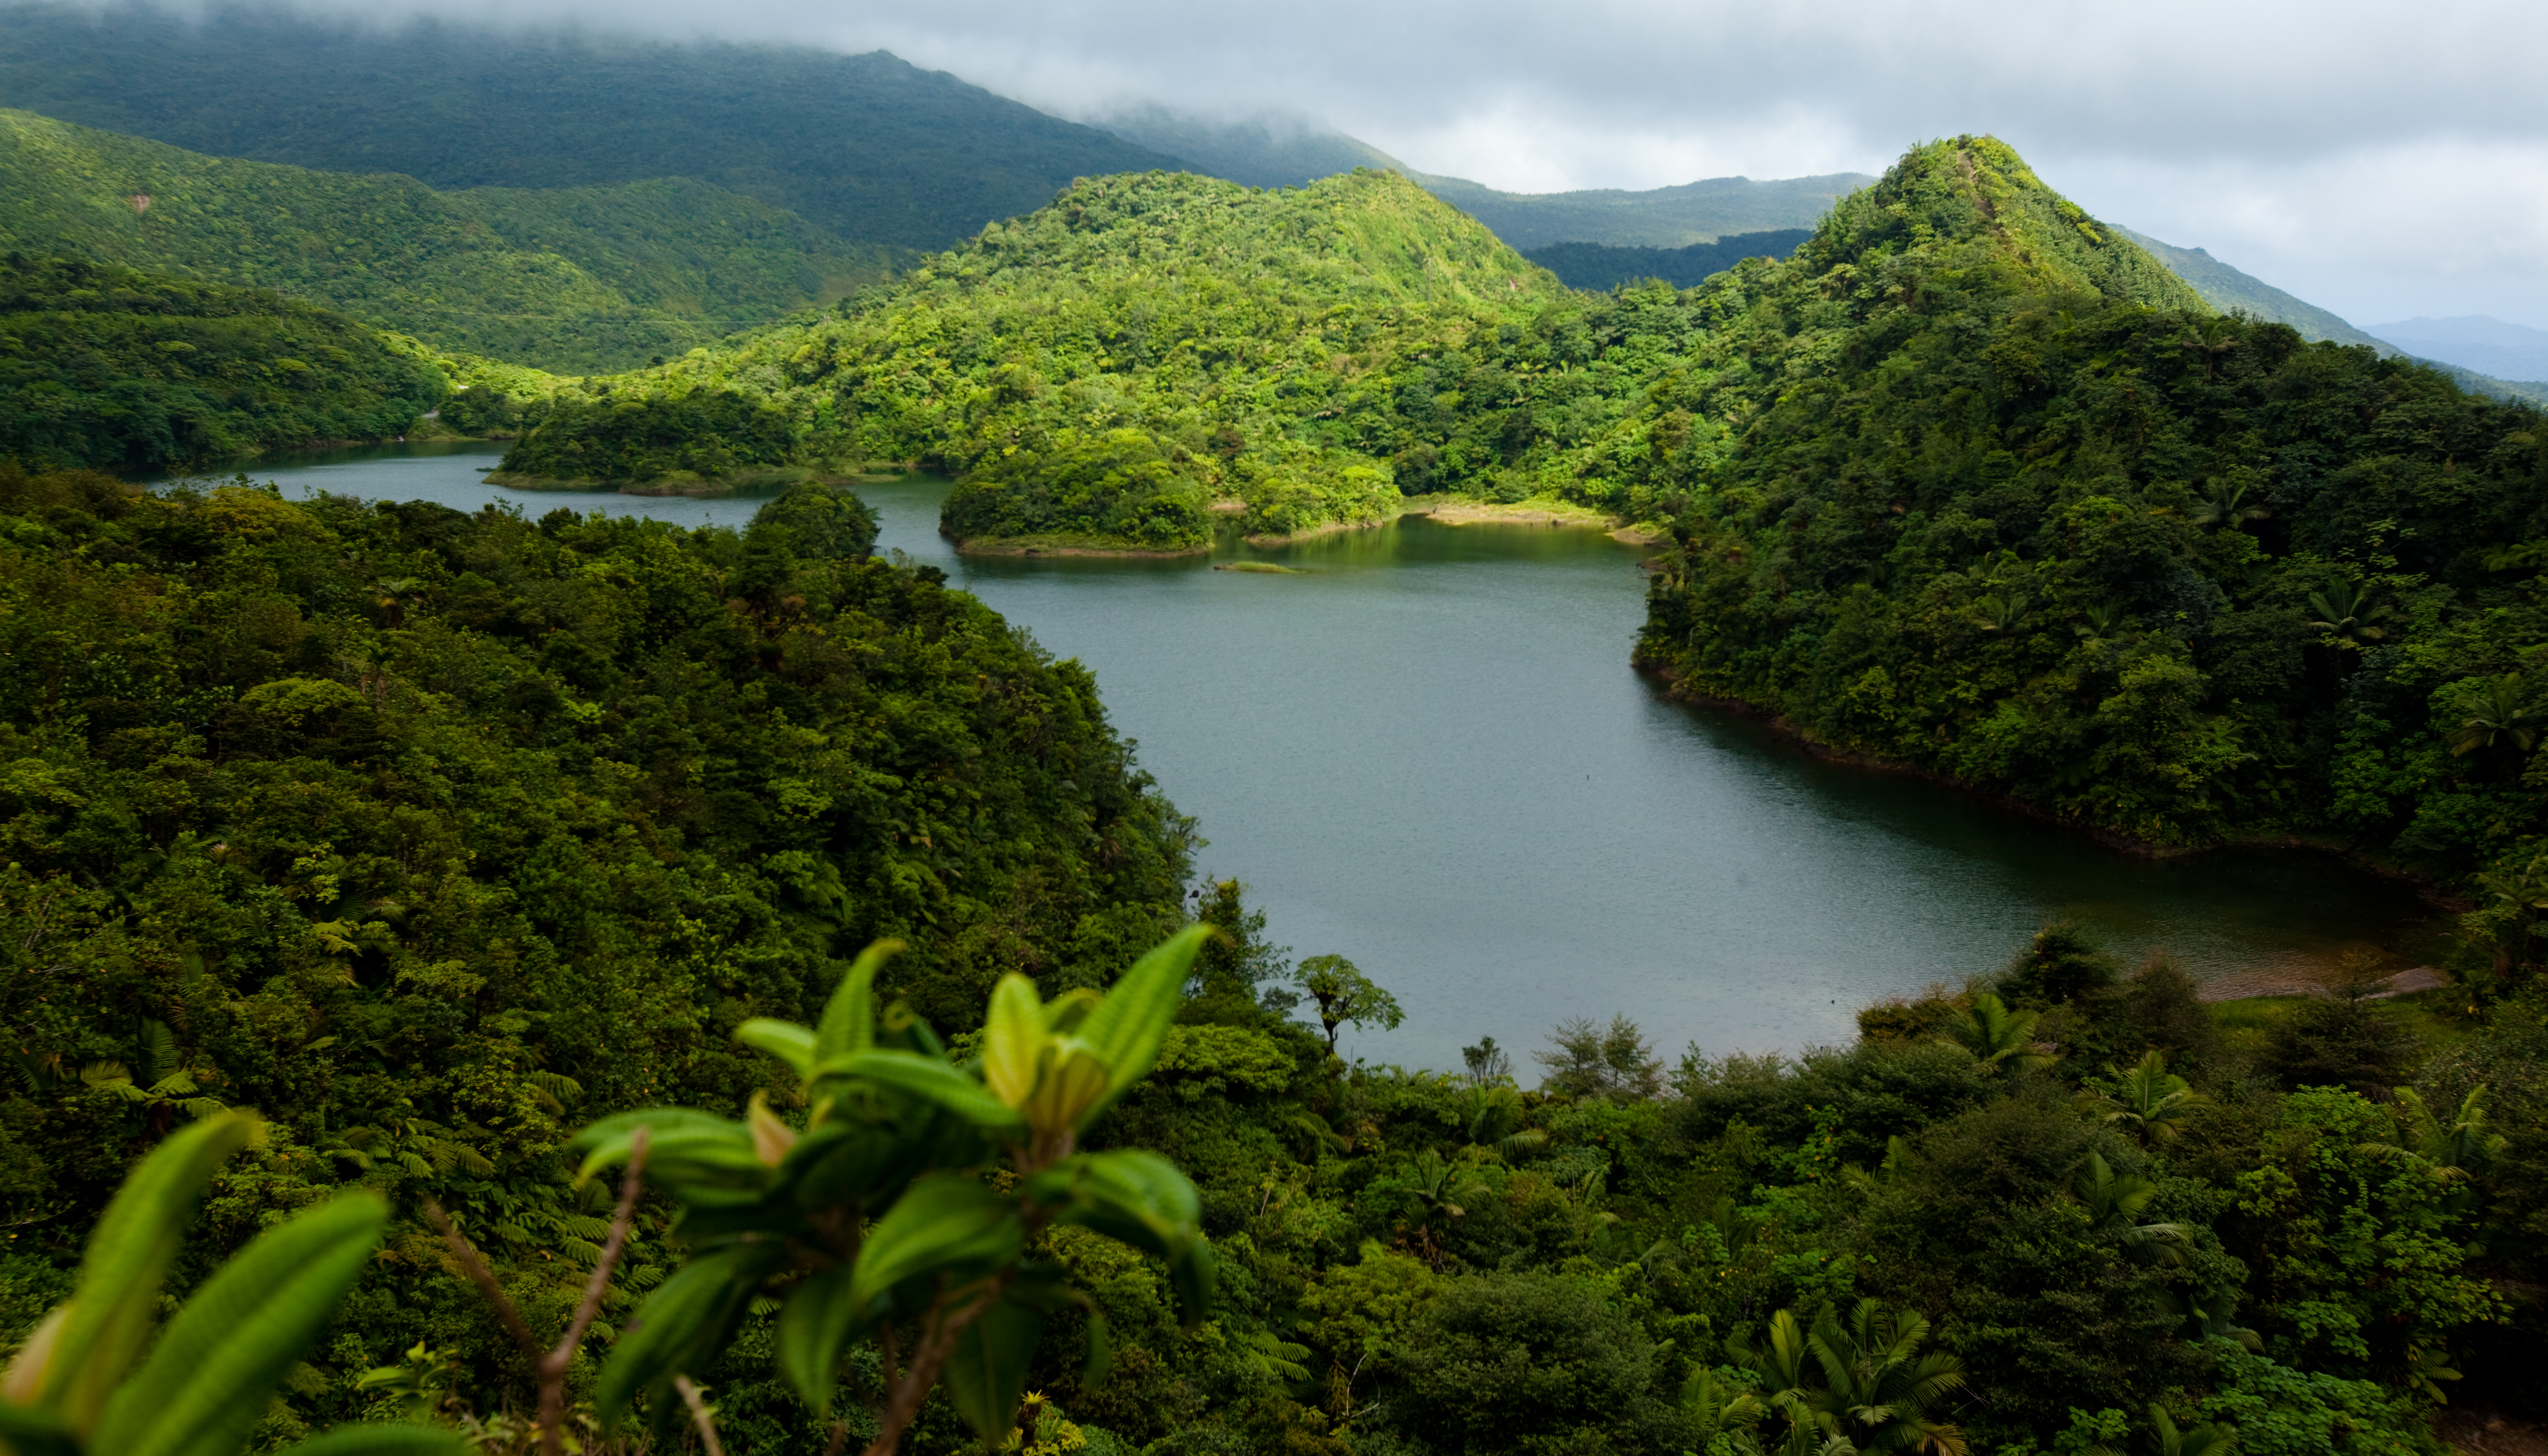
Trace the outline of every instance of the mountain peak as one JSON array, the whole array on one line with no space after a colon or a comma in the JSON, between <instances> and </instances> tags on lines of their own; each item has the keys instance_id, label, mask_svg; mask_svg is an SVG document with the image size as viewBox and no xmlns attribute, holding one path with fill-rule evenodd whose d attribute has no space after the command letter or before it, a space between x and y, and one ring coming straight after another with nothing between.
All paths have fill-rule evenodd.
<instances>
[{"instance_id":1,"label":"mountain peak","mask_svg":"<svg viewBox=\"0 0 2548 1456\"><path fill-rule=\"evenodd\" d=\"M1824 267L1917 254L1947 258L1966 268L1991 265L2015 269L2040 288L2093 292L2157 308L2210 313L2199 294L2123 233L2101 223L2043 182L2012 147L1990 136L1965 136L1915 145L1874 184L1836 203L1810 247Z\"/></svg>"}]
</instances>

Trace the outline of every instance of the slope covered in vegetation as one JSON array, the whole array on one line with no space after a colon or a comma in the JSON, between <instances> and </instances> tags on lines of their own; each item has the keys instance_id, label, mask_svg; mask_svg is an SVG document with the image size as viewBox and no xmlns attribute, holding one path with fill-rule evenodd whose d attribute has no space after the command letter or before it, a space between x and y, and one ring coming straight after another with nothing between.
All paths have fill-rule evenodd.
<instances>
[{"instance_id":1,"label":"slope covered in vegetation","mask_svg":"<svg viewBox=\"0 0 2548 1456\"><path fill-rule=\"evenodd\" d=\"M101 10L70 4L14 4L0 10L0 104L201 152L341 172L395 171L439 188L572 188L673 177L707 183L792 213L841 239L905 248L942 249L984 225L1041 207L1075 177L1171 165L1173 159L878 52L853 56L797 47L645 42L419 21L397 27L289 10L218 9L198 14L136 6Z\"/></svg>"},{"instance_id":2,"label":"slope covered in vegetation","mask_svg":"<svg viewBox=\"0 0 2548 1456\"><path fill-rule=\"evenodd\" d=\"M1683 289L1694 286L1750 257L1782 257L1812 236L1808 229L1792 228L1725 235L1713 241L1673 248L1615 246L1582 242L1562 242L1526 249L1525 255L1578 290L1605 292L1654 278Z\"/></svg>"},{"instance_id":3,"label":"slope covered in vegetation","mask_svg":"<svg viewBox=\"0 0 2548 1456\"><path fill-rule=\"evenodd\" d=\"M174 464L217 461L272 449L324 442L371 441L402 436L446 395L446 378L365 326L332 312L282 297L71 259L34 258L13 251L0 261L0 460L143 470Z\"/></svg>"},{"instance_id":4,"label":"slope covered in vegetation","mask_svg":"<svg viewBox=\"0 0 2548 1456\"><path fill-rule=\"evenodd\" d=\"M239 287L274 288L457 351L510 360L561 373L609 373L636 367L839 297L909 260L909 252L853 245L789 213L695 180L658 179L543 192L507 189L438 192L409 177L367 170L360 175L216 157L9 110L0 117L0 248L69 253Z\"/></svg>"},{"instance_id":5,"label":"slope covered in vegetation","mask_svg":"<svg viewBox=\"0 0 2548 1456\"><path fill-rule=\"evenodd\" d=\"M2102 252L1996 144L1976 140L1916 151L1872 193L1850 201L1790 261L1749 266L1677 304L1719 319L1587 465L1582 489L1676 520L1639 655L1689 693L1755 703L1840 749L1919 765L2089 825L2166 844L2325 832L2454 878L2535 835L2543 803L2527 753L2534 691L2521 675L2541 645L2531 537L2548 525L2548 443L2538 413L2461 392L2439 374L2358 348L2306 344L2288 327L2185 308L2182 284L2047 260Z\"/></svg>"},{"instance_id":6,"label":"slope covered in vegetation","mask_svg":"<svg viewBox=\"0 0 2548 1456\"><path fill-rule=\"evenodd\" d=\"M1420 360L1480 332L1520 325L1564 291L1485 230L1395 174L1359 172L1294 191L1261 192L1185 174L1158 173L1084 181L1036 214L993 228L888 288L862 295L822 320L766 331L629 383L657 393L725 388L773 400L803 423L812 456L923 460L965 477L947 504L947 530L972 543L1192 550L1208 542L1213 500L1243 500L1245 530L1272 534L1381 518L1394 508L1389 440L1361 426L1411 387L1432 395Z\"/></svg>"}]
</instances>

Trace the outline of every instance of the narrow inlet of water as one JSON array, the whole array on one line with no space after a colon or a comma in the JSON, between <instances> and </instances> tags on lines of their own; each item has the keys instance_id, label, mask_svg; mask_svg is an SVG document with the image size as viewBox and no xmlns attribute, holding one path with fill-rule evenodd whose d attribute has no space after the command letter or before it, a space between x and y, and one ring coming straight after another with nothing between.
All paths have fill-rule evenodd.
<instances>
[{"instance_id":1,"label":"narrow inlet of water","mask_svg":"<svg viewBox=\"0 0 2548 1456\"><path fill-rule=\"evenodd\" d=\"M1774 1050L1849 1038L1858 1006L1999 965L2048 919L2083 919L2129 958L2164 951L2205 982L2327 966L2351 950L2428 951L2434 918L2411 891L2320 854L2225 852L2163 862L2138 860L1924 780L1816 761L1749 720L1669 702L1626 663L1643 608L1638 551L1586 528L1440 525L1421 518L1263 551L1228 542L1209 560L958 559L934 529L946 482L917 477L862 489L884 526L880 547L938 566L1050 650L1093 669L1113 720L1177 806L1202 821L1204 872L1246 880L1275 940L1301 955L1342 954L1398 996L1408 1016L1399 1032L1347 1034L1348 1053L1411 1065L1457 1067L1460 1047L1485 1035L1526 1052L1562 1018L1627 1013L1663 1050ZM542 513L563 506L740 526L760 501L506 492L481 482L500 446L346 451L252 471L295 497L313 491ZM1298 575L1211 570L1236 558L1290 566Z\"/></svg>"}]
</instances>

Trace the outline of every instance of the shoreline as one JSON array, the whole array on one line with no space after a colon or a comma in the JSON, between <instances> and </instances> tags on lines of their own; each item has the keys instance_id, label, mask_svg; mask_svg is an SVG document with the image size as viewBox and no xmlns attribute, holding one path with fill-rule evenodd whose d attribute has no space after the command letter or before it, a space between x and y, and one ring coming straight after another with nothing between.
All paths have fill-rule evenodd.
<instances>
[{"instance_id":1,"label":"shoreline","mask_svg":"<svg viewBox=\"0 0 2548 1456\"><path fill-rule=\"evenodd\" d=\"M1211 543L1193 547L1168 549L1114 546L1083 539L1056 537L996 537L949 538L958 556L1035 558L1045 557L1142 559L1166 560L1210 555Z\"/></svg>"},{"instance_id":2,"label":"shoreline","mask_svg":"<svg viewBox=\"0 0 2548 1456\"><path fill-rule=\"evenodd\" d=\"M806 467L777 467L714 477L682 474L645 481L617 481L607 478L538 476L499 469L486 474L485 482L500 488L531 493L605 493L648 498L717 499L807 483L848 486L876 483L868 477L821 471Z\"/></svg>"},{"instance_id":3,"label":"shoreline","mask_svg":"<svg viewBox=\"0 0 2548 1456\"><path fill-rule=\"evenodd\" d=\"M2442 914L2462 914L2475 906L2447 894L2431 878L2345 844L2289 833L2239 836L2204 846L2166 845L2109 829L2065 819L2029 801L1918 766L1842 750L1818 740L1783 715L1745 700L1686 691L1672 672L1632 658L1631 668L1664 682L1669 699L1691 706L1718 709L1762 723L1779 739L1824 762L1861 770L1917 777L1953 789L1971 798L2083 838L2115 852L2150 861L2185 859L2225 850L2304 851L2332 856L2370 874L2412 888L2427 907Z\"/></svg>"}]
</instances>

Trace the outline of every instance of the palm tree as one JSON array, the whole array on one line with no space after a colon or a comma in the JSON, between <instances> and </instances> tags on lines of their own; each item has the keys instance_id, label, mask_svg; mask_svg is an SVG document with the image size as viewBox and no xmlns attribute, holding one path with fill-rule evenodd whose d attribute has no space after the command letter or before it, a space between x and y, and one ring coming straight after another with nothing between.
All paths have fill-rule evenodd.
<instances>
[{"instance_id":1,"label":"palm tree","mask_svg":"<svg viewBox=\"0 0 2548 1456\"><path fill-rule=\"evenodd\" d=\"M1972 1053L1979 1060L1994 1069L2006 1065L2028 1070L2049 1065L2054 1059L2048 1045L2035 1042L2034 1031L2041 1013L2013 1011L1994 994L1980 993L1960 1019L1949 1021L1945 1029L1947 1037Z\"/></svg>"},{"instance_id":2,"label":"palm tree","mask_svg":"<svg viewBox=\"0 0 2548 1456\"><path fill-rule=\"evenodd\" d=\"M1409 1161L1404 1170L1404 1188L1417 1203L1421 1212L1410 1236L1414 1249L1438 1272L1443 1254L1434 1233L1435 1221L1464 1219L1466 1211L1455 1199L1470 1196L1477 1186L1474 1182L1454 1185L1457 1168L1443 1159L1438 1150L1428 1148Z\"/></svg>"},{"instance_id":3,"label":"palm tree","mask_svg":"<svg viewBox=\"0 0 2548 1456\"><path fill-rule=\"evenodd\" d=\"M2140 1146L2172 1140L2180 1135L2186 1110L2201 1099L2183 1078L2167 1071L2165 1054L2152 1048L2129 1071L2118 1074L2115 1090L2098 1094L2104 1105L2103 1120L2132 1132Z\"/></svg>"},{"instance_id":4,"label":"palm tree","mask_svg":"<svg viewBox=\"0 0 2548 1456\"><path fill-rule=\"evenodd\" d=\"M2199 526L2236 528L2249 521L2269 518L2272 512L2264 504L2246 502L2248 484L2215 480L2206 486L2203 494L2189 510L2187 517Z\"/></svg>"},{"instance_id":5,"label":"palm tree","mask_svg":"<svg viewBox=\"0 0 2548 1456\"><path fill-rule=\"evenodd\" d=\"M2013 631L2023 615L2029 603L2027 596L2012 592L2006 595L1986 594L1976 599L1975 604L1985 619L1985 629L2005 633Z\"/></svg>"},{"instance_id":6,"label":"palm tree","mask_svg":"<svg viewBox=\"0 0 2548 1456\"><path fill-rule=\"evenodd\" d=\"M2231 1456L2237 1441L2236 1427L2230 1423L2194 1423L2180 1429L2163 1407L2154 1404L2149 1408L2152 1420L2152 1456Z\"/></svg>"},{"instance_id":7,"label":"palm tree","mask_svg":"<svg viewBox=\"0 0 2548 1456\"><path fill-rule=\"evenodd\" d=\"M179 1111L198 1121L226 1110L225 1104L203 1092L198 1077L219 1078L212 1068L187 1068L177 1046L173 1031L165 1022L145 1018L140 1024L136 1047L137 1070L113 1059L94 1063L80 1071L80 1079L86 1086L142 1106L154 1132L165 1132Z\"/></svg>"},{"instance_id":8,"label":"palm tree","mask_svg":"<svg viewBox=\"0 0 2548 1456\"><path fill-rule=\"evenodd\" d=\"M2308 603L2320 616L2307 624L2323 632L2341 649L2358 651L2366 644L2384 639L2387 630L2377 624L2393 616L2391 607L2374 602L2369 588L2341 577L2331 579L2322 590L2309 593Z\"/></svg>"},{"instance_id":9,"label":"palm tree","mask_svg":"<svg viewBox=\"0 0 2548 1456\"><path fill-rule=\"evenodd\" d=\"M2190 1229L2186 1225L2171 1223L2141 1224L2138 1219L2158 1191L2154 1181L2135 1174L2117 1174L2100 1153L2090 1152L2083 1175L2074 1184L2074 1193L2087 1208L2093 1232L2114 1237L2135 1261L2183 1265Z\"/></svg>"},{"instance_id":10,"label":"palm tree","mask_svg":"<svg viewBox=\"0 0 2548 1456\"><path fill-rule=\"evenodd\" d=\"M2431 1175L2437 1182L2465 1183L2506 1145L2506 1138L2489 1131L2486 1105L2491 1092L2484 1083L2469 1090L2450 1122L2444 1123L2412 1088L2397 1088L2390 1112L2403 1137L2399 1142L2370 1141L2362 1144L2363 1150L2400 1159Z\"/></svg>"},{"instance_id":11,"label":"palm tree","mask_svg":"<svg viewBox=\"0 0 2548 1456\"><path fill-rule=\"evenodd\" d=\"M2519 752L2529 752L2536 743L2541 715L2524 705L2522 676L2517 672L2491 681L2473 712L2449 736L2448 742L2454 756L2465 756L2483 749L2493 749L2501 739Z\"/></svg>"},{"instance_id":12,"label":"palm tree","mask_svg":"<svg viewBox=\"0 0 2548 1456\"><path fill-rule=\"evenodd\" d=\"M2081 614L2083 622L2072 629L2078 636L2092 643L2104 640L2115 635L2124 623L2124 611L2113 603L2097 603L2084 608Z\"/></svg>"},{"instance_id":13,"label":"palm tree","mask_svg":"<svg viewBox=\"0 0 2548 1456\"><path fill-rule=\"evenodd\" d=\"M1759 1399L1748 1391L1738 1391L1719 1379L1712 1369L1702 1364L1694 1368L1682 1387L1679 1402L1690 1420L1696 1448L1703 1451L1719 1433L1747 1432L1758 1426L1764 1414Z\"/></svg>"},{"instance_id":14,"label":"palm tree","mask_svg":"<svg viewBox=\"0 0 2548 1456\"><path fill-rule=\"evenodd\" d=\"M1910 1311L1888 1312L1879 1301L1865 1298L1857 1303L1846 1325L1828 1303L1819 1310L1809 1332L1801 1327L1793 1312L1782 1311L1773 1318L1765 1350L1732 1347L1759 1375L1772 1407L1786 1424L1782 1450L1792 1456L1846 1452L1914 1451L1930 1456L1965 1456L1967 1446L1961 1430L1931 1412L1964 1384L1961 1363L1950 1352L1917 1353L1930 1332L1927 1320Z\"/></svg>"}]
</instances>

